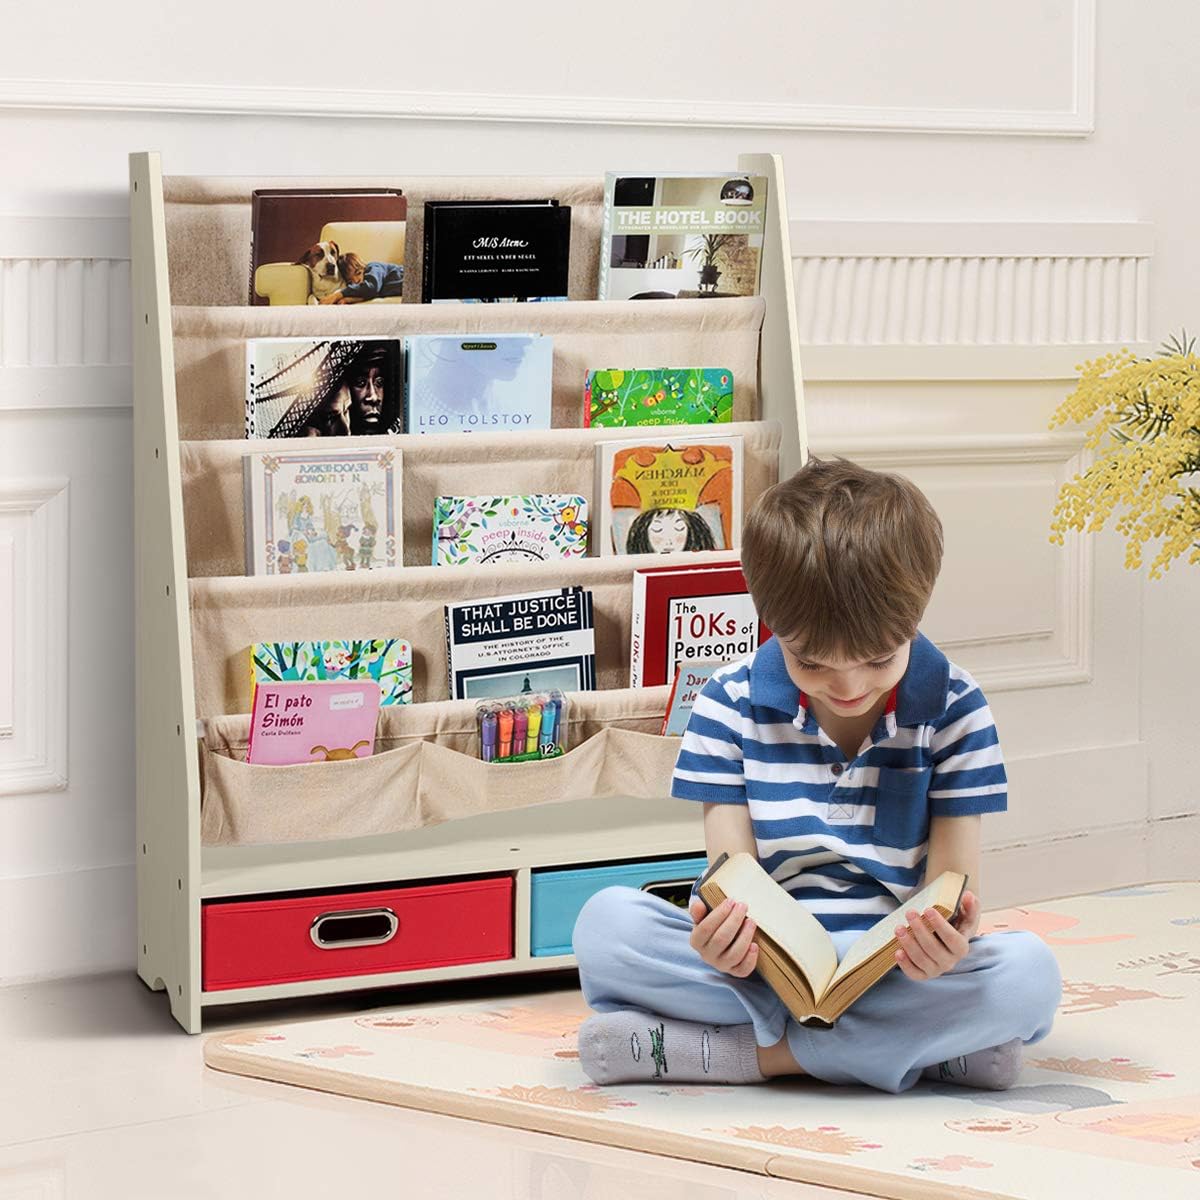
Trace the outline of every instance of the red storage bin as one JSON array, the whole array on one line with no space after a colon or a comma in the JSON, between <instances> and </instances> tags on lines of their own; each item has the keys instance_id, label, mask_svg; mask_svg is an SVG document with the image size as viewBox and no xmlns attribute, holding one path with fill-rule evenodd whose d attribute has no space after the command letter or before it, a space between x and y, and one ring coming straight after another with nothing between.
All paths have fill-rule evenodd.
<instances>
[{"instance_id":1,"label":"red storage bin","mask_svg":"<svg viewBox=\"0 0 1200 1200\"><path fill-rule=\"evenodd\" d=\"M241 901L206 901L202 911L202 988L206 991L263 986L316 979L424 969L513 957L513 878L501 877L322 895L268 897Z\"/></svg>"}]
</instances>

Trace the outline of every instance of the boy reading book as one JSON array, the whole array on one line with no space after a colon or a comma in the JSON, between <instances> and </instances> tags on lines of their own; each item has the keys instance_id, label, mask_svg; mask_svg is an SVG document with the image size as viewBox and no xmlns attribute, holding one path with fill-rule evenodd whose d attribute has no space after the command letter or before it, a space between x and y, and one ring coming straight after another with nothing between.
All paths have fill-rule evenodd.
<instances>
[{"instance_id":1,"label":"boy reading book","mask_svg":"<svg viewBox=\"0 0 1200 1200\"><path fill-rule=\"evenodd\" d=\"M749 1083L787 1074L903 1092L924 1076L973 1087L1006 1088L1017 1079L1023 1046L1048 1035L1062 988L1057 962L1040 938L1019 930L979 936L978 888L981 814L1007 808L1007 782L994 722L978 684L917 631L942 562L942 525L923 494L911 482L845 462L810 462L764 494L746 520L741 563L757 612L775 635L750 655L717 670L698 696L676 762L672 795L703 803L709 903L694 889L689 912L631 888L608 888L592 896L580 913L573 936L583 993L595 1013L580 1029L580 1065L599 1084L646 1081ZM781 944L789 943L793 991L780 984ZM764 928L747 915L747 899ZM813 923L829 938L823 949Z\"/></svg>"}]
</instances>

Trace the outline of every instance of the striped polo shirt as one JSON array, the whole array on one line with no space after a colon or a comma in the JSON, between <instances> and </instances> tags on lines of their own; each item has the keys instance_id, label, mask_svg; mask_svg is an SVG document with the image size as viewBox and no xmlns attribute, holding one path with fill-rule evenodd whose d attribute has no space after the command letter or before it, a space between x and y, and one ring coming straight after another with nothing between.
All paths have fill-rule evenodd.
<instances>
[{"instance_id":1,"label":"striped polo shirt","mask_svg":"<svg viewBox=\"0 0 1200 1200\"><path fill-rule=\"evenodd\" d=\"M773 637L745 658L716 670L697 698L675 765L672 794L680 799L748 805L760 863L774 879L808 907L827 930L864 929L904 903L922 884L930 817L1004 811L1007 806L1007 780L993 717L978 684L920 633L911 645L910 663L874 729L855 757L849 760L820 726L786 669L781 648Z\"/></svg>"}]
</instances>

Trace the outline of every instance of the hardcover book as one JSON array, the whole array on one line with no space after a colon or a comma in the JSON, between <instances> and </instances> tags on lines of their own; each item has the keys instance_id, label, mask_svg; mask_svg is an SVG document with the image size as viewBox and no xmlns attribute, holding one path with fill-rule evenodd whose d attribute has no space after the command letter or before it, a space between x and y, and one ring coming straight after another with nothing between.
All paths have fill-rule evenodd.
<instances>
[{"instance_id":1,"label":"hardcover book","mask_svg":"<svg viewBox=\"0 0 1200 1200\"><path fill-rule=\"evenodd\" d=\"M251 201L251 239L249 301L251 305L284 304L358 303L371 300L400 299L403 285L407 199L398 188L284 188L254 190Z\"/></svg>"},{"instance_id":2,"label":"hardcover book","mask_svg":"<svg viewBox=\"0 0 1200 1200\"><path fill-rule=\"evenodd\" d=\"M245 456L247 574L258 575L360 570L400 565L401 463L399 452L391 449L329 451L298 450L281 453L252 453Z\"/></svg>"},{"instance_id":3,"label":"hardcover book","mask_svg":"<svg viewBox=\"0 0 1200 1200\"><path fill-rule=\"evenodd\" d=\"M888 913L851 943L839 963L836 947L825 929L812 913L766 872L754 856L741 851L731 857L723 853L696 883L697 892L710 912L728 897L747 905L747 915L757 927L752 939L759 947L757 970L800 1024L816 1027L831 1027L841 1014L896 966L898 912ZM935 908L950 921L955 916L967 881L963 874L946 871L905 902L902 910Z\"/></svg>"},{"instance_id":4,"label":"hardcover book","mask_svg":"<svg viewBox=\"0 0 1200 1200\"><path fill-rule=\"evenodd\" d=\"M732 372L722 368L663 369L611 370L589 371L585 387L584 426L626 427L724 423L732 421L734 384Z\"/></svg>"},{"instance_id":5,"label":"hardcover book","mask_svg":"<svg viewBox=\"0 0 1200 1200\"><path fill-rule=\"evenodd\" d=\"M425 205L423 284L423 303L560 301L567 300L571 209L554 201L496 201L428 201Z\"/></svg>"},{"instance_id":6,"label":"hardcover book","mask_svg":"<svg viewBox=\"0 0 1200 1200\"><path fill-rule=\"evenodd\" d=\"M749 654L771 635L769 630L758 617L739 562L731 561L688 567L645 568L634 571L632 590L630 687L657 686L670 682L679 668L707 661L726 663Z\"/></svg>"},{"instance_id":7,"label":"hardcover book","mask_svg":"<svg viewBox=\"0 0 1200 1200\"><path fill-rule=\"evenodd\" d=\"M464 335L419 335L406 338L407 384L406 388L407 428L412 433L545 430L551 428L553 338L539 334L473 334Z\"/></svg>"},{"instance_id":8,"label":"hardcover book","mask_svg":"<svg viewBox=\"0 0 1200 1200\"><path fill-rule=\"evenodd\" d=\"M445 605L445 615L450 696L456 700L514 696L555 689L565 692L595 689L595 667L592 593L579 587L566 588Z\"/></svg>"},{"instance_id":9,"label":"hardcover book","mask_svg":"<svg viewBox=\"0 0 1200 1200\"><path fill-rule=\"evenodd\" d=\"M412 703L412 645L403 638L311 641L257 642L249 651L252 693L260 683L372 681L379 685L381 707Z\"/></svg>"},{"instance_id":10,"label":"hardcover book","mask_svg":"<svg viewBox=\"0 0 1200 1200\"><path fill-rule=\"evenodd\" d=\"M351 683L261 683L256 690L252 714L247 762L263 765L288 765L314 762L341 761L370 756L373 752L380 701L380 687L373 682Z\"/></svg>"},{"instance_id":11,"label":"hardcover book","mask_svg":"<svg viewBox=\"0 0 1200 1200\"><path fill-rule=\"evenodd\" d=\"M708 662L679 667L675 674L661 731L663 736L682 736L685 731L697 697L714 672L723 664L719 662Z\"/></svg>"},{"instance_id":12,"label":"hardcover book","mask_svg":"<svg viewBox=\"0 0 1200 1200\"><path fill-rule=\"evenodd\" d=\"M767 180L764 176L726 175L678 175L641 176L607 173L600 262L599 298L608 300L699 298L750 296L758 294L765 228Z\"/></svg>"},{"instance_id":13,"label":"hardcover book","mask_svg":"<svg viewBox=\"0 0 1200 1200\"><path fill-rule=\"evenodd\" d=\"M401 433L402 429L402 346L399 339L338 337L325 339L293 337L247 340L246 436L250 438L318 437Z\"/></svg>"},{"instance_id":14,"label":"hardcover book","mask_svg":"<svg viewBox=\"0 0 1200 1200\"><path fill-rule=\"evenodd\" d=\"M585 557L588 540L588 504L584 496L561 494L530 494L506 496L443 496L436 498L433 525L433 565L489 564Z\"/></svg>"},{"instance_id":15,"label":"hardcover book","mask_svg":"<svg viewBox=\"0 0 1200 1200\"><path fill-rule=\"evenodd\" d=\"M687 436L666 442L645 441L602 442L598 444L596 493L600 506L598 537L601 554L660 554L688 551L735 549L739 546L742 520L743 442L738 434L725 437Z\"/></svg>"}]
</instances>

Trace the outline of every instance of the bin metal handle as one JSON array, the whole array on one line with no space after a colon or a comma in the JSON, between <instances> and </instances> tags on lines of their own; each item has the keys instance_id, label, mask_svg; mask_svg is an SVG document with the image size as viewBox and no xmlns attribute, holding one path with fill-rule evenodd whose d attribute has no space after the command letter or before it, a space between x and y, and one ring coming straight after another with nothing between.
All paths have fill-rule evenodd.
<instances>
[{"instance_id":1,"label":"bin metal handle","mask_svg":"<svg viewBox=\"0 0 1200 1200\"><path fill-rule=\"evenodd\" d=\"M320 950L333 950L356 947L383 945L392 940L398 931L399 923L395 913L388 907L370 909L344 910L322 913L313 920L310 929L311 940Z\"/></svg>"}]
</instances>

